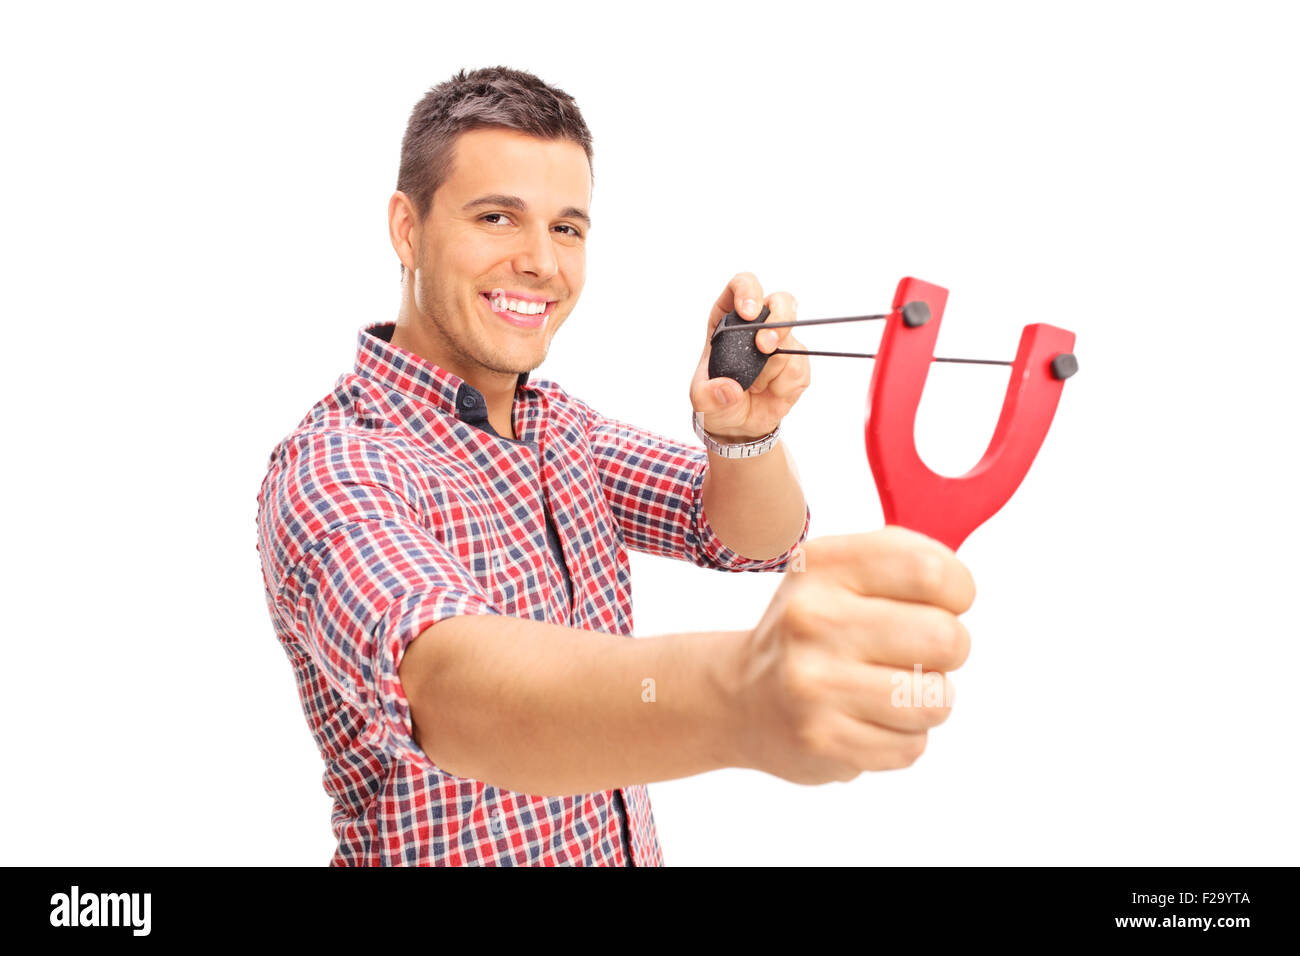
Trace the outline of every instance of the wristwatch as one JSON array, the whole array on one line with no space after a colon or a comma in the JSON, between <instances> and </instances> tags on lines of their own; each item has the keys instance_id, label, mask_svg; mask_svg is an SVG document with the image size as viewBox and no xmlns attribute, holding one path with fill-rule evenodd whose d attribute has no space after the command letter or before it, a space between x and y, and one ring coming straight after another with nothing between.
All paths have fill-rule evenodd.
<instances>
[{"instance_id":1,"label":"wristwatch","mask_svg":"<svg viewBox=\"0 0 1300 956\"><path fill-rule=\"evenodd\" d=\"M693 413L692 423L695 433L709 450L722 457L734 459L753 457L769 451L775 444L779 437L781 427L780 422L771 433L756 440L744 443L722 443L707 434L702 428L698 419L698 413Z\"/></svg>"}]
</instances>

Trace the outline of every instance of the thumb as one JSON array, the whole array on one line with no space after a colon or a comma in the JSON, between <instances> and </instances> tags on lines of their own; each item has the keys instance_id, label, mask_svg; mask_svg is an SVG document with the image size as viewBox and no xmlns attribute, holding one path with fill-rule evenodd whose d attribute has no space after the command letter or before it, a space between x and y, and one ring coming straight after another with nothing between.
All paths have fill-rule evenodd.
<instances>
[{"instance_id":1,"label":"thumb","mask_svg":"<svg viewBox=\"0 0 1300 956\"><path fill-rule=\"evenodd\" d=\"M741 390L738 382L729 378L717 378L709 380L706 384L706 395L711 409L720 411L734 407L741 395Z\"/></svg>"}]
</instances>

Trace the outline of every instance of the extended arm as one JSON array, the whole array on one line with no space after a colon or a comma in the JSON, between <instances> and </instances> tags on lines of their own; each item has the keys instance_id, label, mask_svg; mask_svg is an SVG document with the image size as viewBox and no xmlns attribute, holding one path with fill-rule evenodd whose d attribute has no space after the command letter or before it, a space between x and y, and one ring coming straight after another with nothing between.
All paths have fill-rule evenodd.
<instances>
[{"instance_id":1,"label":"extended arm","mask_svg":"<svg viewBox=\"0 0 1300 956\"><path fill-rule=\"evenodd\" d=\"M398 673L410 708L415 741L434 763L449 772L520 792L547 795L583 793L682 777L739 764L740 731L735 706L737 666L747 631L706 632L633 639L499 615L467 615L446 619L423 631L408 647Z\"/></svg>"},{"instance_id":2,"label":"extended arm","mask_svg":"<svg viewBox=\"0 0 1300 956\"><path fill-rule=\"evenodd\" d=\"M924 536L896 527L809 541L805 573L786 575L753 631L723 631L632 639L494 615L452 617L428 627L413 640L398 670L410 704L415 737L424 753L447 770L517 791L546 795L566 795L663 780L730 766L760 770L802 784L852 780L860 771L897 769L912 764L924 750L927 730L946 719L952 702L945 672L961 666L969 651L970 635L956 617L970 607L975 591L969 572L946 547ZM929 681L923 697L900 705L897 682L923 670ZM643 681L654 680L654 702L648 701Z\"/></svg>"}]
</instances>

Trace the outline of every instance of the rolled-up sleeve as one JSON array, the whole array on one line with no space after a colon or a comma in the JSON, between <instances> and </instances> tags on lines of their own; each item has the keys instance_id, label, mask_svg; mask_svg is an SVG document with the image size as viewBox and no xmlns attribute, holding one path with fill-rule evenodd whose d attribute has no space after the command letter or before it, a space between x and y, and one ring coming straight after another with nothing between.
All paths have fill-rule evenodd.
<instances>
[{"instance_id":1,"label":"rolled-up sleeve","mask_svg":"<svg viewBox=\"0 0 1300 956\"><path fill-rule=\"evenodd\" d=\"M570 396L587 415L589 440L606 497L629 549L690 561L699 566L724 571L784 571L791 564L807 536L810 523L810 508L806 505L804 526L799 538L783 554L764 560L746 558L724 545L708 521L703 508L703 482L709 466L708 453L701 447L692 447L637 426L604 416Z\"/></svg>"},{"instance_id":2,"label":"rolled-up sleeve","mask_svg":"<svg viewBox=\"0 0 1300 956\"><path fill-rule=\"evenodd\" d=\"M692 558L698 564L723 570L738 571L786 571L798 556L801 546L807 538L810 526L810 507L805 501L805 521L799 537L785 552L770 559L760 560L745 558L726 546L716 534L703 510L703 487L704 470L700 470L693 492L693 512L692 523L695 539L694 544L703 560ZM707 471L707 453L701 450L700 454L704 457Z\"/></svg>"},{"instance_id":3,"label":"rolled-up sleeve","mask_svg":"<svg viewBox=\"0 0 1300 956\"><path fill-rule=\"evenodd\" d=\"M398 677L401 660L412 639L438 621L458 615L498 613L480 584L439 538L430 508L419 506L425 492L379 444L341 431L303 437L289 446L268 475L259 499L259 544L269 594L273 595L273 612L337 693L364 714L366 742L399 759L437 769L414 741L409 704Z\"/></svg>"}]
</instances>

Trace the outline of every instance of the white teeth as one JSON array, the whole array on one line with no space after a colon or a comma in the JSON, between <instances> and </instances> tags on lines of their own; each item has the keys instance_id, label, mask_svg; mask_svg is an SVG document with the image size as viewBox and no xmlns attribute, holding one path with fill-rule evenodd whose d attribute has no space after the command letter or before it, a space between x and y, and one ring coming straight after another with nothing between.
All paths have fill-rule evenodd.
<instances>
[{"instance_id":1,"label":"white teeth","mask_svg":"<svg viewBox=\"0 0 1300 956\"><path fill-rule=\"evenodd\" d=\"M540 314L546 310L548 304L544 302L533 302L511 299L499 294L493 294L490 299L492 307L499 311L508 310L523 315L533 315Z\"/></svg>"}]
</instances>

